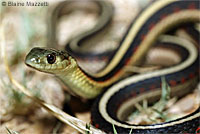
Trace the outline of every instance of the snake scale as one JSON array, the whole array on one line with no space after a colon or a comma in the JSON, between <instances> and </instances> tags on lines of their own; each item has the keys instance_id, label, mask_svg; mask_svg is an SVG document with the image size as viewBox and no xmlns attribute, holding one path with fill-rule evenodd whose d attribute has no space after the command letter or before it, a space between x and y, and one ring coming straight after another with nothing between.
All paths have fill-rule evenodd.
<instances>
[{"instance_id":1,"label":"snake scale","mask_svg":"<svg viewBox=\"0 0 200 134\"><path fill-rule=\"evenodd\" d=\"M100 15L101 19L93 29L85 33L82 33L76 37L68 47L70 52L58 50L54 48L42 48L36 47L31 50L26 57L25 62L28 66L40 71L53 74L63 81L73 93L84 98L91 99L98 97L92 109L92 116L91 121L94 126L108 133L112 133L113 131L112 125L114 125L119 133L129 133L130 129L132 129L132 133L194 133L200 125L200 107L194 112L186 116L167 122L150 125L135 125L125 122L125 117L133 111L135 103L141 101L145 98L153 102L157 100L161 93L160 89L161 85L161 78L163 75L170 86L172 90L172 96L176 95L180 97L190 92L195 86L199 79L199 59L198 46L183 38L178 37L174 35L162 35L177 27L183 27L199 46L199 30L194 25L200 21L200 2L193 0L183 1L185 0L158 0L153 2L143 10L133 21L124 36L118 47L109 59L107 66L103 69L96 73L87 73L82 69L79 66L74 58L68 53L78 55L83 53L73 49L73 45L80 47L81 41L101 30L109 21L111 8L110 3L103 1L95 1L103 11ZM135 66L141 65L147 52L152 46L157 44L161 44L164 46L172 46L179 50L181 57L181 62L172 66L149 72L140 74L136 74L123 77L126 72L126 66L130 65ZM56 23L52 22L52 30L50 42L54 45L55 41L55 27ZM62 2L59 8L56 8L51 21L54 21L58 18L59 10L64 7Z\"/></svg>"}]
</instances>

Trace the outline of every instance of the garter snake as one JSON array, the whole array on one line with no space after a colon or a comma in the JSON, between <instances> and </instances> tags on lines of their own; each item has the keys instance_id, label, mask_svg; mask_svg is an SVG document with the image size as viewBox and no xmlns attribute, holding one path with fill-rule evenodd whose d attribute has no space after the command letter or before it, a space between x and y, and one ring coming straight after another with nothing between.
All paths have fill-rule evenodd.
<instances>
[{"instance_id":1,"label":"garter snake","mask_svg":"<svg viewBox=\"0 0 200 134\"><path fill-rule=\"evenodd\" d=\"M200 116L199 108L194 112L184 117L171 121L163 123L150 125L134 125L126 123L123 121L126 114L130 113L131 109L136 102L146 98L150 98L154 100L160 95L160 91L161 77L164 76L167 82L171 86L173 94L181 96L191 91L191 87L192 89L198 81L199 68L198 65L198 52L195 46L185 39L173 36L159 36L164 33L165 33L171 29L185 23L195 23L200 21L199 1L184 1L162 0L154 1L154 2L141 12L132 23L114 54L110 59L108 65L102 70L96 73L87 73L79 67L76 61L68 52L50 48L33 48L26 57L25 63L29 66L40 71L53 74L59 78L76 94L84 98L92 99L98 96L104 90L106 90L104 94L97 100L92 111L92 123L98 128L102 129L107 132L112 132L112 124L114 124L119 133L128 133L132 127L132 133L184 133L182 132L193 133L198 128ZM182 61L178 64L173 66L147 73L130 76L122 80L120 80L126 71L124 66L131 65L140 65L142 62L146 53L155 43L176 46L182 55ZM103 3L102 6L107 5L105 1L97 1L97 3ZM81 38L85 38L90 35L82 33ZM82 40L79 38L79 40L75 39L76 41L75 46ZM103 19L110 19L108 17ZM111 6L107 6L108 9Z\"/></svg>"}]
</instances>

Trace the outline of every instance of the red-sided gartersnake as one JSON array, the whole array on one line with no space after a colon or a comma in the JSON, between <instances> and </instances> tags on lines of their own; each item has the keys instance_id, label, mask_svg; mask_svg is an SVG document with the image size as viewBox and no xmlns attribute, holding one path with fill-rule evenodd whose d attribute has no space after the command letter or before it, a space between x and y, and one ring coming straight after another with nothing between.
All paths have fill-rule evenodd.
<instances>
[{"instance_id":1,"label":"red-sided gartersnake","mask_svg":"<svg viewBox=\"0 0 200 134\"><path fill-rule=\"evenodd\" d=\"M160 95L161 77L164 76L167 82L171 86L173 94L178 96L182 96L190 91L198 81L199 68L198 61L198 52L195 46L185 39L169 35L161 36L160 35L167 32L171 29L185 23L195 23L200 21L199 1L184 1L162 0L154 1L154 2L139 14L139 15L132 23L114 54L110 59L108 64L104 69L97 73L87 73L79 67L75 59L66 52L50 48L33 48L26 57L25 63L29 66L37 70L53 74L62 80L71 90L73 92L79 96L90 99L96 97L105 90L107 91L96 102L92 111L92 123L98 128L102 129L107 132L112 132L112 124L114 125L119 133L128 133L132 127L132 133L179 133L183 132L194 133L199 124L200 114L199 109L187 116L171 121L163 123L150 125L134 125L124 122L124 116L130 113L135 103L145 98L155 98ZM126 71L126 66L129 65L137 66L141 64L147 51L155 44L155 42L165 45L172 45L179 49L182 56L181 62L170 67L142 74L133 75L121 80L120 80ZM87 34L82 33L76 41L74 45L78 45L83 38L86 38L98 28L102 29L98 25L90 34L86 33ZM112 8L104 1L96 1L101 7ZM101 19L109 19L109 17L104 17ZM104 20L102 23L109 22Z\"/></svg>"}]
</instances>

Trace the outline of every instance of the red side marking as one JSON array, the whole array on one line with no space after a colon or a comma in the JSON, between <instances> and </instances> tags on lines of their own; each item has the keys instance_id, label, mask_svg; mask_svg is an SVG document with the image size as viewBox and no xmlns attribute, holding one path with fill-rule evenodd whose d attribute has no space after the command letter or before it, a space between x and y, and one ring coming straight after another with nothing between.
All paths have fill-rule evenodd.
<instances>
[{"instance_id":1,"label":"red side marking","mask_svg":"<svg viewBox=\"0 0 200 134\"><path fill-rule=\"evenodd\" d=\"M118 70L114 75L114 76L118 76L120 74L121 70Z\"/></svg>"},{"instance_id":2,"label":"red side marking","mask_svg":"<svg viewBox=\"0 0 200 134\"><path fill-rule=\"evenodd\" d=\"M99 61L101 59L98 57L92 58L96 61Z\"/></svg>"},{"instance_id":3,"label":"red side marking","mask_svg":"<svg viewBox=\"0 0 200 134\"><path fill-rule=\"evenodd\" d=\"M164 13L161 17L161 19L163 19L168 15L165 14Z\"/></svg>"},{"instance_id":4,"label":"red side marking","mask_svg":"<svg viewBox=\"0 0 200 134\"><path fill-rule=\"evenodd\" d=\"M131 97L130 94L126 94L125 96L125 100Z\"/></svg>"},{"instance_id":5,"label":"red side marking","mask_svg":"<svg viewBox=\"0 0 200 134\"><path fill-rule=\"evenodd\" d=\"M200 134L200 125L196 130L196 134Z\"/></svg>"},{"instance_id":6,"label":"red side marking","mask_svg":"<svg viewBox=\"0 0 200 134\"><path fill-rule=\"evenodd\" d=\"M141 36L141 40L144 40L145 36L143 33Z\"/></svg>"},{"instance_id":7,"label":"red side marking","mask_svg":"<svg viewBox=\"0 0 200 134\"><path fill-rule=\"evenodd\" d=\"M107 59L106 55L105 57L104 55L102 58L103 61L106 61Z\"/></svg>"},{"instance_id":8,"label":"red side marking","mask_svg":"<svg viewBox=\"0 0 200 134\"><path fill-rule=\"evenodd\" d=\"M191 3L190 5L189 3L188 9L196 9L196 7L195 3Z\"/></svg>"},{"instance_id":9,"label":"red side marking","mask_svg":"<svg viewBox=\"0 0 200 134\"><path fill-rule=\"evenodd\" d=\"M184 83L185 82L185 78L183 76L181 79L181 83Z\"/></svg>"},{"instance_id":10,"label":"red side marking","mask_svg":"<svg viewBox=\"0 0 200 134\"><path fill-rule=\"evenodd\" d=\"M175 12L179 12L181 9L177 7L176 7L172 10Z\"/></svg>"},{"instance_id":11,"label":"red side marking","mask_svg":"<svg viewBox=\"0 0 200 134\"><path fill-rule=\"evenodd\" d=\"M138 44L137 46L133 48L133 52L135 52L138 48Z\"/></svg>"},{"instance_id":12,"label":"red side marking","mask_svg":"<svg viewBox=\"0 0 200 134\"><path fill-rule=\"evenodd\" d=\"M169 82L171 86L175 86L177 84L175 80L170 80L170 82Z\"/></svg>"},{"instance_id":13,"label":"red side marking","mask_svg":"<svg viewBox=\"0 0 200 134\"><path fill-rule=\"evenodd\" d=\"M134 91L135 92L131 92L131 96L133 97L136 96L136 92Z\"/></svg>"},{"instance_id":14,"label":"red side marking","mask_svg":"<svg viewBox=\"0 0 200 134\"><path fill-rule=\"evenodd\" d=\"M143 93L145 89L144 88L140 88L140 93Z\"/></svg>"},{"instance_id":15,"label":"red side marking","mask_svg":"<svg viewBox=\"0 0 200 134\"><path fill-rule=\"evenodd\" d=\"M118 107L114 109L114 113L117 113L117 111L119 108L119 106L116 106Z\"/></svg>"},{"instance_id":16,"label":"red side marking","mask_svg":"<svg viewBox=\"0 0 200 134\"><path fill-rule=\"evenodd\" d=\"M150 92L151 91L154 91L156 89L154 88L149 87Z\"/></svg>"},{"instance_id":17,"label":"red side marking","mask_svg":"<svg viewBox=\"0 0 200 134\"><path fill-rule=\"evenodd\" d=\"M149 30L151 30L155 25L156 24L152 23L149 25Z\"/></svg>"},{"instance_id":18,"label":"red side marking","mask_svg":"<svg viewBox=\"0 0 200 134\"><path fill-rule=\"evenodd\" d=\"M115 113L117 110L120 106L121 102L120 102L116 104L117 109L115 109Z\"/></svg>"},{"instance_id":19,"label":"red side marking","mask_svg":"<svg viewBox=\"0 0 200 134\"><path fill-rule=\"evenodd\" d=\"M159 87L162 87L162 83L159 83Z\"/></svg>"},{"instance_id":20,"label":"red side marking","mask_svg":"<svg viewBox=\"0 0 200 134\"><path fill-rule=\"evenodd\" d=\"M130 58L128 58L127 60L126 58L125 65L128 65L130 61Z\"/></svg>"},{"instance_id":21,"label":"red side marking","mask_svg":"<svg viewBox=\"0 0 200 134\"><path fill-rule=\"evenodd\" d=\"M99 124L95 124L95 127L98 128L99 128Z\"/></svg>"},{"instance_id":22,"label":"red side marking","mask_svg":"<svg viewBox=\"0 0 200 134\"><path fill-rule=\"evenodd\" d=\"M156 86L155 85L151 85L150 88L151 89L155 89Z\"/></svg>"},{"instance_id":23,"label":"red side marking","mask_svg":"<svg viewBox=\"0 0 200 134\"><path fill-rule=\"evenodd\" d=\"M192 74L191 72L189 75L190 78L193 78L194 76L193 72Z\"/></svg>"}]
</instances>

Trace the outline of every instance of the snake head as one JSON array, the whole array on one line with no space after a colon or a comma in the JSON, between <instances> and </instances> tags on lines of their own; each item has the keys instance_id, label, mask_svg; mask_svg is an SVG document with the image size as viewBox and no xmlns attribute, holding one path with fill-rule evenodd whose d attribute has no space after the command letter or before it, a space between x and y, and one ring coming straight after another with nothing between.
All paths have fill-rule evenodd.
<instances>
[{"instance_id":1,"label":"snake head","mask_svg":"<svg viewBox=\"0 0 200 134\"><path fill-rule=\"evenodd\" d=\"M69 67L72 67L71 63L76 61L67 53L67 52L54 49L50 48L43 48L35 47L37 48L33 48L27 55L25 59L25 64L30 67L40 71L43 72L51 73L55 74L56 72L60 72L60 71Z\"/></svg>"}]
</instances>

